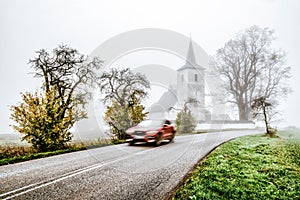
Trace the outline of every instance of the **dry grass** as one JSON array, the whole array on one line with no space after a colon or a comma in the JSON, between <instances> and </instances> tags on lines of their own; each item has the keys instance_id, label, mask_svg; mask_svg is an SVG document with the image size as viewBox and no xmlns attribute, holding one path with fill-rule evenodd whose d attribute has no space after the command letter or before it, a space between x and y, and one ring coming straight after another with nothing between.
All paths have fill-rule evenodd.
<instances>
[{"instance_id":1,"label":"dry grass","mask_svg":"<svg viewBox=\"0 0 300 200\"><path fill-rule=\"evenodd\" d=\"M25 142L21 142L20 140L11 140L0 138L0 151L0 165L10 164L13 163L20 162L33 159L55 155L69 152L83 150L92 148L96 148L105 146L110 145L112 144L110 140L108 139L99 139L84 141L76 140L78 141L73 141L67 144L64 149L51 152L46 152L40 153L29 144Z\"/></svg>"}]
</instances>

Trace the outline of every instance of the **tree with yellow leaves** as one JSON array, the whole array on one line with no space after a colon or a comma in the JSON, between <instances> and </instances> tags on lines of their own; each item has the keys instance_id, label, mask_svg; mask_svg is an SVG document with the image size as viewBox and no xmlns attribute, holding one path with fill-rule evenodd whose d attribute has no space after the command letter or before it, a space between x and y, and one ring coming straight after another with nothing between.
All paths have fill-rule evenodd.
<instances>
[{"instance_id":1,"label":"tree with yellow leaves","mask_svg":"<svg viewBox=\"0 0 300 200\"><path fill-rule=\"evenodd\" d=\"M35 77L39 77L43 78L43 83L40 92L22 94L22 98L23 102L16 106L11 106L11 118L18 124L12 125L15 130L25 135L22 139L27 141L40 151L44 151L60 149L64 148L66 143L72 139L72 135L69 131L76 121L86 117L84 106L89 93L89 89L97 79L97 75L96 70L100 68L102 62L96 58L92 60L88 59L81 54L79 54L77 50L61 44L59 47L53 50L52 54L44 50L37 51L38 56L29 62L35 70Z\"/></svg>"},{"instance_id":2,"label":"tree with yellow leaves","mask_svg":"<svg viewBox=\"0 0 300 200\"><path fill-rule=\"evenodd\" d=\"M140 122L148 114L144 112L145 107L141 104L141 100L147 96L147 92L146 89L150 88L150 84L145 75L140 73L136 73L132 72L129 68L121 69L116 68L112 68L107 71L103 72L99 79L98 85L99 83L100 92L104 95L103 100L104 103L107 104L107 109L105 115L105 121L110 125L111 131L116 137L116 139L125 139L125 131L130 127Z\"/></svg>"}]
</instances>

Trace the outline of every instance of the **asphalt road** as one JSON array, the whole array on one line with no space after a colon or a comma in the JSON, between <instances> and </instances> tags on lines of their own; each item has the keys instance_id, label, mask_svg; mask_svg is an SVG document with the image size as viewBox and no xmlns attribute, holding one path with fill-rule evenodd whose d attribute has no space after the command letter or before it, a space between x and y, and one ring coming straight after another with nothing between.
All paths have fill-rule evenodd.
<instances>
[{"instance_id":1,"label":"asphalt road","mask_svg":"<svg viewBox=\"0 0 300 200\"><path fill-rule=\"evenodd\" d=\"M0 199L119 199L165 199L176 186L193 167L201 159L206 155L214 148L220 144L233 138L244 135L260 133L262 131L256 130L245 130L241 131L229 131L195 135L177 136L174 143L164 144L159 147L143 144L138 144L131 146L124 144L91 149L84 151L66 154L35 160L0 167Z\"/></svg>"}]
</instances>

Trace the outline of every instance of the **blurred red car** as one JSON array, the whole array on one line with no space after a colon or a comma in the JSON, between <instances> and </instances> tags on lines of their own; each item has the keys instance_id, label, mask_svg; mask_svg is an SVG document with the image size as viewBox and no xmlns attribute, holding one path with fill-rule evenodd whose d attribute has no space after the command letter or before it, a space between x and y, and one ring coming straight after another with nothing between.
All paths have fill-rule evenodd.
<instances>
[{"instance_id":1,"label":"blurred red car","mask_svg":"<svg viewBox=\"0 0 300 200\"><path fill-rule=\"evenodd\" d=\"M129 145L134 145L134 143L138 142L142 142L153 143L157 146L159 146L163 140L168 140L169 142L173 141L176 132L174 127L169 120L145 120L141 122L138 125L133 127L126 130L126 141L129 142Z\"/></svg>"}]
</instances>

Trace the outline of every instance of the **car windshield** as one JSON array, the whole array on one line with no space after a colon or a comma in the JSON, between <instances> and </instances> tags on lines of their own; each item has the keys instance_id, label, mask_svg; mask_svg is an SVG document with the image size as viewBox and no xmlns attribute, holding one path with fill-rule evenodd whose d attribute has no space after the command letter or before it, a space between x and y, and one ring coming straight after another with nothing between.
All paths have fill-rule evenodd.
<instances>
[{"instance_id":1,"label":"car windshield","mask_svg":"<svg viewBox=\"0 0 300 200\"><path fill-rule=\"evenodd\" d=\"M161 120L146 120L141 122L136 126L141 127L146 127L144 128L153 127L161 127L163 125L163 121Z\"/></svg>"}]
</instances>

